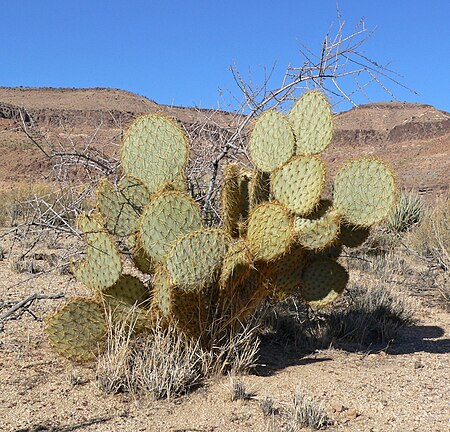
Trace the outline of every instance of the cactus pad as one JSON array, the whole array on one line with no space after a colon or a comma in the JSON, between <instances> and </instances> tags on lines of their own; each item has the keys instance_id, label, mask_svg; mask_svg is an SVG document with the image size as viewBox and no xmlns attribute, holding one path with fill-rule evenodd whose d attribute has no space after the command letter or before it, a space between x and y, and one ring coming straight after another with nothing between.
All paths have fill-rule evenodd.
<instances>
[{"instance_id":1,"label":"cactus pad","mask_svg":"<svg viewBox=\"0 0 450 432\"><path fill-rule=\"evenodd\" d=\"M167 268L172 284L177 286L186 291L195 290L204 286L212 282L216 277L217 271L222 263L227 251L231 239L221 230L215 229L200 229L200 230L189 233L178 239L168 256L166 264Z\"/></svg>"},{"instance_id":2,"label":"cactus pad","mask_svg":"<svg viewBox=\"0 0 450 432\"><path fill-rule=\"evenodd\" d=\"M130 305L142 305L147 304L150 300L150 293L142 281L135 277L130 275L122 275L116 283L112 286L103 291L103 297L110 297L124 302Z\"/></svg>"},{"instance_id":3,"label":"cactus pad","mask_svg":"<svg viewBox=\"0 0 450 432\"><path fill-rule=\"evenodd\" d=\"M348 273L340 264L333 260L328 258L319 258L314 261L310 262L305 268L302 275L302 285L300 291L300 296L310 305L318 308L326 306L336 300L343 293L348 281Z\"/></svg>"},{"instance_id":4,"label":"cactus pad","mask_svg":"<svg viewBox=\"0 0 450 432\"><path fill-rule=\"evenodd\" d=\"M251 210L261 203L269 201L270 197L270 174L262 171L257 170L251 174L251 178L249 184L249 206Z\"/></svg>"},{"instance_id":5,"label":"cactus pad","mask_svg":"<svg viewBox=\"0 0 450 432\"><path fill-rule=\"evenodd\" d=\"M339 237L339 243L350 248L354 248L358 247L364 243L368 239L370 232L370 228L363 227L359 227L345 223L341 225Z\"/></svg>"},{"instance_id":6,"label":"cactus pad","mask_svg":"<svg viewBox=\"0 0 450 432\"><path fill-rule=\"evenodd\" d=\"M140 222L139 235L139 241L147 255L154 260L160 262L164 259L170 250L175 240L186 233L200 229L202 225L201 212L200 208L190 196L185 193L177 191L167 191L158 194L152 199L145 209Z\"/></svg>"},{"instance_id":7,"label":"cactus pad","mask_svg":"<svg viewBox=\"0 0 450 432\"><path fill-rule=\"evenodd\" d=\"M100 345L104 340L106 332L106 322L103 307L95 301L85 298L77 298L70 301L64 305L52 315L46 318L46 324L45 331L49 341L53 348L60 354L69 359L81 362L89 361L94 359L100 350Z\"/></svg>"},{"instance_id":8,"label":"cactus pad","mask_svg":"<svg viewBox=\"0 0 450 432\"><path fill-rule=\"evenodd\" d=\"M230 245L223 262L219 283L221 289L226 290L243 282L249 275L252 269L253 262L252 257L245 242L242 240L238 240Z\"/></svg>"},{"instance_id":9,"label":"cactus pad","mask_svg":"<svg viewBox=\"0 0 450 432\"><path fill-rule=\"evenodd\" d=\"M163 318L168 319L170 316L172 309L172 292L170 278L166 270L162 267L158 267L155 272L153 280L153 299L152 303L157 309L161 314Z\"/></svg>"},{"instance_id":10,"label":"cactus pad","mask_svg":"<svg viewBox=\"0 0 450 432\"><path fill-rule=\"evenodd\" d=\"M298 245L294 245L289 252L279 258L270 264L268 276L273 295L279 300L283 300L294 294L300 288L302 281L302 273L306 264L305 253L302 247Z\"/></svg>"},{"instance_id":11,"label":"cactus pad","mask_svg":"<svg viewBox=\"0 0 450 432\"><path fill-rule=\"evenodd\" d=\"M332 140L334 127L332 113L330 105L322 93L318 91L311 91L304 94L293 106L289 114L289 121L293 130L296 140L296 155L308 155L320 153L325 150Z\"/></svg>"},{"instance_id":12,"label":"cactus pad","mask_svg":"<svg viewBox=\"0 0 450 432\"><path fill-rule=\"evenodd\" d=\"M110 235L104 232L102 226L95 218L85 215L81 215L77 220L78 227L82 232L87 244L86 259L81 263L74 267L73 271L78 280L93 290L101 290L110 287L118 280L121 273L121 261L120 256L113 239Z\"/></svg>"},{"instance_id":13,"label":"cactus pad","mask_svg":"<svg viewBox=\"0 0 450 432\"><path fill-rule=\"evenodd\" d=\"M297 241L306 248L314 250L322 250L336 241L338 237L340 229L340 223L341 217L335 210L330 209L322 216L318 218L305 218L297 217L295 220L295 228L297 232Z\"/></svg>"},{"instance_id":14,"label":"cactus pad","mask_svg":"<svg viewBox=\"0 0 450 432\"><path fill-rule=\"evenodd\" d=\"M126 173L141 179L151 193L158 192L165 184L174 182L178 185L180 177L184 171L187 162L188 152L187 139L183 131L176 122L160 114L148 114L137 118L129 127L124 137L121 155L123 169Z\"/></svg>"},{"instance_id":15,"label":"cactus pad","mask_svg":"<svg viewBox=\"0 0 450 432\"><path fill-rule=\"evenodd\" d=\"M307 214L314 210L319 201L325 182L325 168L323 163L317 156L296 156L271 174L271 188L273 196L290 210L299 215Z\"/></svg>"},{"instance_id":16,"label":"cactus pad","mask_svg":"<svg viewBox=\"0 0 450 432\"><path fill-rule=\"evenodd\" d=\"M248 177L242 173L239 165L235 163L230 163L224 167L224 179L221 196L221 204L224 229L231 237L239 237L241 223L247 218L248 212Z\"/></svg>"},{"instance_id":17,"label":"cactus pad","mask_svg":"<svg viewBox=\"0 0 450 432\"><path fill-rule=\"evenodd\" d=\"M334 205L337 211L339 211L347 222L354 225L364 227L369 227L384 220L395 205L397 196L397 191L394 177L391 171L384 163L377 159L364 157L346 163L338 172L335 177L333 187Z\"/></svg>"},{"instance_id":18,"label":"cactus pad","mask_svg":"<svg viewBox=\"0 0 450 432\"><path fill-rule=\"evenodd\" d=\"M115 190L109 181L105 179L99 183L97 190L97 208L100 212L103 218L106 229L112 234L120 236L126 236L131 234L137 230L137 223L144 206L148 203L150 196L146 188L140 180L127 176L120 181L118 190Z\"/></svg>"},{"instance_id":19,"label":"cactus pad","mask_svg":"<svg viewBox=\"0 0 450 432\"><path fill-rule=\"evenodd\" d=\"M255 260L270 261L287 252L289 249L294 239L293 219L288 211L281 204L269 202L261 204L251 212L248 223L247 236L247 240L250 251L254 256Z\"/></svg>"},{"instance_id":20,"label":"cactus pad","mask_svg":"<svg viewBox=\"0 0 450 432\"><path fill-rule=\"evenodd\" d=\"M260 171L270 172L290 159L295 153L295 141L293 132L286 117L282 114L273 110L269 110L260 115L257 119L251 132L248 145L249 149L249 155L252 161Z\"/></svg>"}]
</instances>

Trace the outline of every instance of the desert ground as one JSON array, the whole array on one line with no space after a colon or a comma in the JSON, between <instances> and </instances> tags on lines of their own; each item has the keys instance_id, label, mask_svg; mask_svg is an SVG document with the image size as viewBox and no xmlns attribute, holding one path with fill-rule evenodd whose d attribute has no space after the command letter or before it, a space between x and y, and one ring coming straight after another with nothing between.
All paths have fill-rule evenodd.
<instances>
[{"instance_id":1,"label":"desert ground","mask_svg":"<svg viewBox=\"0 0 450 432\"><path fill-rule=\"evenodd\" d=\"M389 234L381 230L356 252L347 251L340 260L350 273L349 292L322 313L309 315L305 324L322 325L328 310L346 308L353 300L354 293L380 289L394 294L385 313L400 314L405 311L412 317L390 333L391 317L371 331L389 334L388 339L357 343L336 335L330 339L308 339L297 333L301 327L286 328L289 338L280 328L275 332L261 330L261 343L255 367L246 373L231 373L210 377L187 393L170 399L156 400L147 394L107 393L101 388L97 362L78 364L63 358L52 350L44 334L45 318L68 299L89 294L88 289L75 280L68 264L72 259L79 259L82 247L76 237L28 226L22 227L14 205L36 193L36 186L56 184L58 171L23 132L15 114L17 107L24 107L39 121L40 127L28 126L34 140L46 138L66 149L80 149L93 139L95 155L106 159L116 157L123 124L142 112L163 110L194 129L199 110L162 106L131 93L108 89L73 90L0 88L0 275L0 430L5 432L72 431L148 431L197 432L244 431L290 432L313 429L298 422L298 394L305 394L310 407L318 408L327 418L326 431L417 432L443 432L450 429L450 296L448 268L419 253L421 238L413 230L402 235ZM337 165L351 154L382 156L398 173L399 186L413 190L432 208L438 197L448 209L448 190L450 183L450 115L427 105L391 103L367 105L336 116L336 137L325 157L328 166ZM213 124L223 127L237 120L222 112ZM441 253L448 258L448 210ZM57 297L37 299L24 304L19 303L35 294ZM210 136L196 136L201 144Z\"/></svg>"}]
</instances>

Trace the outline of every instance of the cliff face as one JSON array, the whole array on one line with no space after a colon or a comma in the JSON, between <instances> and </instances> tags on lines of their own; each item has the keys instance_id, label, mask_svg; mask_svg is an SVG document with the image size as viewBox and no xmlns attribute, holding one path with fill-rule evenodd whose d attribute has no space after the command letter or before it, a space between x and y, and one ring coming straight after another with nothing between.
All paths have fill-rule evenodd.
<instances>
[{"instance_id":1,"label":"cliff face","mask_svg":"<svg viewBox=\"0 0 450 432\"><path fill-rule=\"evenodd\" d=\"M450 114L436 109L430 105L407 103L376 103L361 106L336 116L337 129L334 142L338 145L345 145L349 142L364 146L377 144L381 146L396 142L426 140L444 136L450 134Z\"/></svg>"},{"instance_id":2,"label":"cliff face","mask_svg":"<svg viewBox=\"0 0 450 432\"><path fill-rule=\"evenodd\" d=\"M137 115L148 112L163 112L190 126L200 114L207 119L211 127L232 127L237 117L228 112L217 112L201 109L164 106L134 93L113 89L0 88L0 147L2 163L0 167L0 183L11 182L31 176L38 177L46 174L47 165L18 127L21 117L26 121L33 119L46 136L58 140L70 139L74 142L84 143L95 134L94 144L100 151L110 154L117 150L122 129ZM428 105L409 103L394 103L384 102L364 105L336 115L336 126L335 137L332 144L324 156L333 173L342 160L361 155L375 155L390 163L397 172L400 185L409 188L414 188L425 194L434 195L448 192L450 181L450 114Z\"/></svg>"}]
</instances>

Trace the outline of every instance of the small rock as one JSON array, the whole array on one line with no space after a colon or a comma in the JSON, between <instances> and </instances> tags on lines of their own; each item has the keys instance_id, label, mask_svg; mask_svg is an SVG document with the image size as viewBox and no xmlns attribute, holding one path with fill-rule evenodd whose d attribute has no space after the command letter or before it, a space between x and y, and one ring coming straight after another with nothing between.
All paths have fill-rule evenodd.
<instances>
[{"instance_id":1,"label":"small rock","mask_svg":"<svg viewBox=\"0 0 450 432\"><path fill-rule=\"evenodd\" d=\"M419 361L415 361L414 365L414 369L419 369L424 367L424 365Z\"/></svg>"},{"instance_id":2,"label":"small rock","mask_svg":"<svg viewBox=\"0 0 450 432\"><path fill-rule=\"evenodd\" d=\"M344 410L345 409L343 405L341 404L335 403L337 404L333 404L332 407L333 412L338 413L342 413Z\"/></svg>"},{"instance_id":3,"label":"small rock","mask_svg":"<svg viewBox=\"0 0 450 432\"><path fill-rule=\"evenodd\" d=\"M356 409L354 408L352 408L348 410L346 414L349 419L356 419L358 416L359 415Z\"/></svg>"}]
</instances>

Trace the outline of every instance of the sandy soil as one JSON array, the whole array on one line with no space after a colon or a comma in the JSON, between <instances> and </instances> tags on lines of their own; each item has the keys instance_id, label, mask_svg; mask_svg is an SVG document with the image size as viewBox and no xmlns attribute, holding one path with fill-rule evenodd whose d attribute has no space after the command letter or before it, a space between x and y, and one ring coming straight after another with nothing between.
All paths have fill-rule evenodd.
<instances>
[{"instance_id":1,"label":"sandy soil","mask_svg":"<svg viewBox=\"0 0 450 432\"><path fill-rule=\"evenodd\" d=\"M335 423L327 430L353 432L360 431L443 432L450 428L450 314L437 307L430 307L425 298L420 308L417 325L405 329L398 340L386 350L374 354L331 349L306 355L278 345L263 345L262 365L258 369L258 374L238 377L254 396L248 401L231 401L232 378L224 377L208 383L190 394L172 401L133 400L128 394L106 395L97 386L95 365L82 366L69 362L52 352L43 335L41 318L64 300L42 300L34 302L30 309L34 316L25 312L19 319L6 321L0 336L0 431L6 431L155 431L190 432L249 431L284 431L287 416L283 414L291 410L293 394L299 386L325 408ZM35 278L31 275L13 270L14 256L0 261L0 301L18 301L36 292L63 293L69 297L86 291L66 275L49 274ZM278 413L265 418L259 405L267 396L271 398ZM61 254L61 249L50 250L46 253ZM49 266L45 259L37 262L43 267Z\"/></svg>"}]
</instances>

